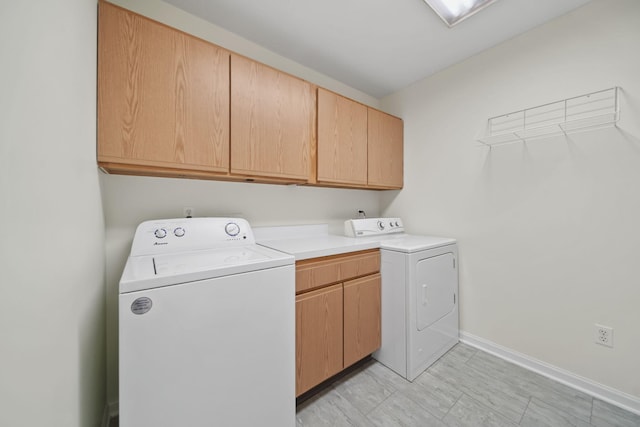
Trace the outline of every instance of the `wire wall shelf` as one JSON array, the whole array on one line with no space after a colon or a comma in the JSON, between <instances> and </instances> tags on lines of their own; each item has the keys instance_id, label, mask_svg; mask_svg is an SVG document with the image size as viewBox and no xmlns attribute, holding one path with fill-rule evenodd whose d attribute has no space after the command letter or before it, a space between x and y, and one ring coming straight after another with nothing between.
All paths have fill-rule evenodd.
<instances>
[{"instance_id":1,"label":"wire wall shelf","mask_svg":"<svg viewBox=\"0 0 640 427\"><path fill-rule=\"evenodd\" d=\"M477 141L490 147L496 145L520 141L525 142L529 140L571 133L586 130L599 128L616 124L619 119L618 86L608 89L599 91L539 106L518 111L488 119L485 134L477 139Z\"/></svg>"}]
</instances>

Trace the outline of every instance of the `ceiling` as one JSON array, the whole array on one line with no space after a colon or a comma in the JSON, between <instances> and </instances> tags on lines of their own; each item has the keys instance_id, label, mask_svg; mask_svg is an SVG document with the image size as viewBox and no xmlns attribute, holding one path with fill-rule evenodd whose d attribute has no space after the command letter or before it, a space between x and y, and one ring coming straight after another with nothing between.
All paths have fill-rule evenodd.
<instances>
[{"instance_id":1,"label":"ceiling","mask_svg":"<svg viewBox=\"0 0 640 427\"><path fill-rule=\"evenodd\" d=\"M376 98L383 97L478 53L585 4L592 0L499 0L451 29L421 0L164 0L175 6L299 63L322 73Z\"/></svg>"}]
</instances>

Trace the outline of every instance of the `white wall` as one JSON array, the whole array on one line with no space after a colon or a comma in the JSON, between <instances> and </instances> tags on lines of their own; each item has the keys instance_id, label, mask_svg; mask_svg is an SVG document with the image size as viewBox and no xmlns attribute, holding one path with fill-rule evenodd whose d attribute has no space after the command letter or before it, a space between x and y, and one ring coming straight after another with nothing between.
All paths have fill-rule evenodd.
<instances>
[{"instance_id":1,"label":"white wall","mask_svg":"<svg viewBox=\"0 0 640 427\"><path fill-rule=\"evenodd\" d=\"M359 208L371 215L379 214L380 193L375 191L335 189L163 178L155 178L102 175L103 201L105 207L107 274L107 396L114 410L118 397L118 335L117 312L118 283L129 251L135 227L144 220L160 218L182 217L184 207L194 207L196 216L243 216L254 226L296 224L329 223L333 232L341 233L343 220L354 216ZM275 54L257 45L158 0L118 0L114 3L242 54L374 107L378 107L378 100L323 75Z\"/></svg>"},{"instance_id":2,"label":"white wall","mask_svg":"<svg viewBox=\"0 0 640 427\"><path fill-rule=\"evenodd\" d=\"M0 54L2 58L0 85L0 222L2 229L0 242L0 426L13 426L100 427L105 403L105 330L104 229L98 175L95 161L96 49L96 0L48 0L23 2L0 2Z\"/></svg>"},{"instance_id":3,"label":"white wall","mask_svg":"<svg viewBox=\"0 0 640 427\"><path fill-rule=\"evenodd\" d=\"M461 330L625 393L640 401L638 358L640 351L640 245L640 63L640 3L636 0L597 0L572 13L500 45L382 100L384 108L405 119L405 187L402 192L383 194L383 214L402 216L410 231L451 236L459 238ZM491 151L474 141L489 117L615 86L623 87L619 128L494 147ZM594 322L614 327L614 349L594 344Z\"/></svg>"}]
</instances>

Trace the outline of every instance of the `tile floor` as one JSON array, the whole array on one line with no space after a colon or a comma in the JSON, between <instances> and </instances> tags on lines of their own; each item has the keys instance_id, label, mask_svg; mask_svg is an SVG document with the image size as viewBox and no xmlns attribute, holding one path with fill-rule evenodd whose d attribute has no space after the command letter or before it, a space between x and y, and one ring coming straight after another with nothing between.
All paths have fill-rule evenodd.
<instances>
[{"instance_id":1,"label":"tile floor","mask_svg":"<svg viewBox=\"0 0 640 427\"><path fill-rule=\"evenodd\" d=\"M335 383L329 388L299 405L297 411L297 427L314 426L421 426L575 426L579 427L600 426L640 427L640 416L625 411L566 386L460 343L411 383L373 360Z\"/></svg>"},{"instance_id":2,"label":"tile floor","mask_svg":"<svg viewBox=\"0 0 640 427\"><path fill-rule=\"evenodd\" d=\"M411 383L375 361L371 361L334 383L328 388L298 406L296 415L298 427L385 426L455 427L462 426L511 426L640 427L640 416L625 411L568 387L463 344L459 344ZM110 427L118 427L117 418L111 421Z\"/></svg>"}]
</instances>

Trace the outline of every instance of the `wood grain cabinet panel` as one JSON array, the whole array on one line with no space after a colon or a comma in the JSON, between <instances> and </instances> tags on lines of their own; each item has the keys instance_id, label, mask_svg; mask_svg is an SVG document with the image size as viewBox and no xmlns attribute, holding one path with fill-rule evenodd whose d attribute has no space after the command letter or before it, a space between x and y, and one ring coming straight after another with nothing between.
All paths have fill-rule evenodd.
<instances>
[{"instance_id":1,"label":"wood grain cabinet panel","mask_svg":"<svg viewBox=\"0 0 640 427\"><path fill-rule=\"evenodd\" d=\"M98 54L98 161L107 169L114 164L141 166L140 172L164 168L227 173L229 168L229 53L209 43L105 2L99 2Z\"/></svg>"},{"instance_id":2,"label":"wood grain cabinet panel","mask_svg":"<svg viewBox=\"0 0 640 427\"><path fill-rule=\"evenodd\" d=\"M368 185L373 187L399 189L403 187L403 120L382 112L368 108Z\"/></svg>"},{"instance_id":3,"label":"wood grain cabinet panel","mask_svg":"<svg viewBox=\"0 0 640 427\"><path fill-rule=\"evenodd\" d=\"M381 344L381 274L376 274L344 283L344 367L348 367L378 349Z\"/></svg>"},{"instance_id":4,"label":"wood grain cabinet panel","mask_svg":"<svg viewBox=\"0 0 640 427\"><path fill-rule=\"evenodd\" d=\"M380 271L380 253L378 249L366 252L360 253L347 257L340 262L340 272L341 280L345 280L375 273Z\"/></svg>"},{"instance_id":5,"label":"wood grain cabinet panel","mask_svg":"<svg viewBox=\"0 0 640 427\"><path fill-rule=\"evenodd\" d=\"M380 347L381 334L380 317L381 304L380 297L381 286L380 263L380 253L378 249L311 259L296 262L296 397L368 355Z\"/></svg>"},{"instance_id":6,"label":"wood grain cabinet panel","mask_svg":"<svg viewBox=\"0 0 640 427\"><path fill-rule=\"evenodd\" d=\"M296 397L330 377L341 371L343 367L343 295L342 284L332 286L296 296Z\"/></svg>"},{"instance_id":7,"label":"wood grain cabinet panel","mask_svg":"<svg viewBox=\"0 0 640 427\"><path fill-rule=\"evenodd\" d=\"M231 61L231 173L289 179L296 181L308 181L311 174L312 152L315 148L315 94L311 84L246 58L232 54Z\"/></svg>"},{"instance_id":8,"label":"wood grain cabinet panel","mask_svg":"<svg viewBox=\"0 0 640 427\"><path fill-rule=\"evenodd\" d=\"M398 189L403 187L403 121L369 107L262 64L229 52L212 44L104 1L99 1L98 54L97 156L99 165L108 172L143 175L290 183L376 189Z\"/></svg>"},{"instance_id":9,"label":"wood grain cabinet panel","mask_svg":"<svg viewBox=\"0 0 640 427\"><path fill-rule=\"evenodd\" d=\"M296 292L298 293L314 289L353 278L375 273L380 270L380 257L379 250L374 250L361 252L353 254L331 256L300 261L296 263Z\"/></svg>"},{"instance_id":10,"label":"wood grain cabinet panel","mask_svg":"<svg viewBox=\"0 0 640 427\"><path fill-rule=\"evenodd\" d=\"M340 263L330 260L321 260L323 261L307 262L308 263L302 262L296 263L296 292L303 292L311 290L334 283L340 282Z\"/></svg>"},{"instance_id":11,"label":"wood grain cabinet panel","mask_svg":"<svg viewBox=\"0 0 640 427\"><path fill-rule=\"evenodd\" d=\"M341 184L352 184L364 186L367 184L367 107L354 101L326 90L318 88L318 131L317 178L318 182Z\"/></svg>"}]
</instances>

